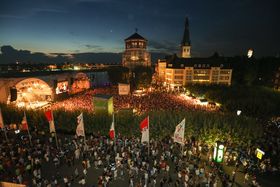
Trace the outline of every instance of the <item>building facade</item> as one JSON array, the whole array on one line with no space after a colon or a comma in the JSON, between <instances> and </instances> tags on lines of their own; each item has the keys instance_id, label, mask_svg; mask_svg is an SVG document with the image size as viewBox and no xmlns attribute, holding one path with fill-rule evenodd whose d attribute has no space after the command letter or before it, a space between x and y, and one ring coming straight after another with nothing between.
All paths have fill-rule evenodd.
<instances>
[{"instance_id":1,"label":"building facade","mask_svg":"<svg viewBox=\"0 0 280 187\"><path fill-rule=\"evenodd\" d=\"M183 86L190 84L216 84L231 85L232 70L227 62L226 58L217 57L205 58L191 58L191 44L189 34L189 23L188 18L186 18L183 39L181 43L181 48L179 56L175 55L167 57L163 59L158 60L156 67L156 76L159 82L161 82L168 86L174 87Z\"/></svg>"},{"instance_id":2,"label":"building facade","mask_svg":"<svg viewBox=\"0 0 280 187\"><path fill-rule=\"evenodd\" d=\"M124 67L128 67L129 69L133 69L137 66L151 66L151 58L150 54L147 50L147 40L136 32L136 33L125 39L125 50L122 57L122 64Z\"/></svg>"},{"instance_id":3,"label":"building facade","mask_svg":"<svg viewBox=\"0 0 280 187\"><path fill-rule=\"evenodd\" d=\"M204 84L216 84L231 85L232 71L228 64L224 58L179 58L175 55L163 60L158 60L156 68L156 72L158 76L158 80L163 83L167 85L172 87L185 86L189 84L197 84L195 83Z\"/></svg>"}]
</instances>

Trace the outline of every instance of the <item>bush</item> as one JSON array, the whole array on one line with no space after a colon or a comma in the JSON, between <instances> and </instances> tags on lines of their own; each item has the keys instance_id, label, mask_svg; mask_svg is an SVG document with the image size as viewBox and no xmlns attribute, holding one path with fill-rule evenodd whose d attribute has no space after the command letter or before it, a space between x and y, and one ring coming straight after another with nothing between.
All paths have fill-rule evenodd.
<instances>
[{"instance_id":1,"label":"bush","mask_svg":"<svg viewBox=\"0 0 280 187\"><path fill-rule=\"evenodd\" d=\"M115 126L116 132L129 137L134 136L140 137L139 123L148 115L150 120L150 134L151 138L160 138L173 135L176 125L184 118L186 118L186 126L185 135L188 139L192 136L199 140L212 144L217 140L238 144L240 145L249 142L253 141L262 136L263 132L262 125L258 124L255 119L242 116L236 116L236 114L226 114L192 111L150 111L149 113L141 116L134 115L131 113L115 113ZM87 134L95 133L95 134L99 133L107 136L112 122L112 116L104 114L95 115L95 114L83 111L84 117L85 130ZM54 119L57 132L68 133L75 134L77 123L77 117L82 111L67 112L63 110L54 111ZM49 126L44 114L44 111L40 110L26 110L27 119L30 129L36 128L48 132ZM4 105L1 105L1 107L5 124L12 124L10 123L20 124L23 116L23 110Z\"/></svg>"}]
</instances>

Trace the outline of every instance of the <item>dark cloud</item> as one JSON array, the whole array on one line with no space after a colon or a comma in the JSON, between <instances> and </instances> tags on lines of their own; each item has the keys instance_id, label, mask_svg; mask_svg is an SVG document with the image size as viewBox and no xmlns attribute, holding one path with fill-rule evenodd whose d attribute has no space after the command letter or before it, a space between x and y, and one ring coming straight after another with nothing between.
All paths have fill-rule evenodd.
<instances>
[{"instance_id":1,"label":"dark cloud","mask_svg":"<svg viewBox=\"0 0 280 187\"><path fill-rule=\"evenodd\" d=\"M152 40L150 40L148 44L149 47L151 51L158 52L170 53L174 53L178 52L179 47L177 46L179 45L173 42L166 41L160 42Z\"/></svg>"},{"instance_id":2,"label":"dark cloud","mask_svg":"<svg viewBox=\"0 0 280 187\"><path fill-rule=\"evenodd\" d=\"M110 64L115 63L113 64L117 64L121 63L122 53L106 53L102 52L96 53L90 52L92 53L78 53L81 51L77 50L76 52L72 53L52 53L48 54L42 53L37 52L33 53L27 50L19 50L15 49L11 46L2 46L1 49L0 60L0 64L13 64L17 62L18 61L22 63L63 63L67 62L80 63L85 63ZM151 55L153 64L155 62L159 59L161 59L165 57L166 53L152 52Z\"/></svg>"},{"instance_id":3,"label":"dark cloud","mask_svg":"<svg viewBox=\"0 0 280 187\"><path fill-rule=\"evenodd\" d=\"M68 60L68 57L65 57L64 54L56 54L48 55L44 53L37 52L33 53L30 52L32 51L24 50L19 50L15 49L11 46L2 46L1 49L0 59L0 63L5 64L12 64L18 62L16 61L23 63L62 63Z\"/></svg>"},{"instance_id":4,"label":"dark cloud","mask_svg":"<svg viewBox=\"0 0 280 187\"><path fill-rule=\"evenodd\" d=\"M88 49L98 49L98 50L102 49L102 47L98 45L89 44L85 44L85 47Z\"/></svg>"}]
</instances>

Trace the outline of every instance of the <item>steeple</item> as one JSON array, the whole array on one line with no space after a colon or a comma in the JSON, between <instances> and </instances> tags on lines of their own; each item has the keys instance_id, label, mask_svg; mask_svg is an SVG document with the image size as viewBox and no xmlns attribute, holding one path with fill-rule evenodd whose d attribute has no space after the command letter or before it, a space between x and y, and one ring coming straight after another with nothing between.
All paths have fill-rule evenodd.
<instances>
[{"instance_id":1,"label":"steeple","mask_svg":"<svg viewBox=\"0 0 280 187\"><path fill-rule=\"evenodd\" d=\"M190 40L189 28L189 24L188 17L186 17L185 24L185 28L183 38L181 44L183 46L190 46L191 45Z\"/></svg>"},{"instance_id":2,"label":"steeple","mask_svg":"<svg viewBox=\"0 0 280 187\"><path fill-rule=\"evenodd\" d=\"M190 58L191 56L191 44L190 39L189 28L189 24L188 17L186 17L185 23L185 27L183 37L181 44L181 57L184 58Z\"/></svg>"}]
</instances>

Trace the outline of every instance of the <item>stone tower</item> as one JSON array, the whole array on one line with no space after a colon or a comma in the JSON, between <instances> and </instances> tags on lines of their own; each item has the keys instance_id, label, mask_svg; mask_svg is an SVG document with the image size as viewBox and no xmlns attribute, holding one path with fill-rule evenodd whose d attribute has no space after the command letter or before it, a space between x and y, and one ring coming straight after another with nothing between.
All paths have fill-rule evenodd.
<instances>
[{"instance_id":1,"label":"stone tower","mask_svg":"<svg viewBox=\"0 0 280 187\"><path fill-rule=\"evenodd\" d=\"M122 57L122 65L129 68L129 69L133 69L137 66L151 66L151 59L150 54L147 50L147 40L136 32L129 37L125 39L125 50Z\"/></svg>"}]
</instances>

